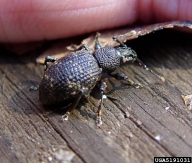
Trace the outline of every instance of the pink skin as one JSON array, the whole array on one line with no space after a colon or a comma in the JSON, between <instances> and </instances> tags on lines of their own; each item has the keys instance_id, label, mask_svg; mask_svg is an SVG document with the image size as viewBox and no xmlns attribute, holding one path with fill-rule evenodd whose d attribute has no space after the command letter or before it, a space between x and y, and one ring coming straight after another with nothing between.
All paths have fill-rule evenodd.
<instances>
[{"instance_id":1,"label":"pink skin","mask_svg":"<svg viewBox=\"0 0 192 163\"><path fill-rule=\"evenodd\" d=\"M102 29L111 28L124 25L130 25L137 21L144 23L158 22L183 19L192 21L192 0L0 0L0 42L24 42L42 40L47 40L67 37L94 31L99 31Z\"/></svg>"}]
</instances>

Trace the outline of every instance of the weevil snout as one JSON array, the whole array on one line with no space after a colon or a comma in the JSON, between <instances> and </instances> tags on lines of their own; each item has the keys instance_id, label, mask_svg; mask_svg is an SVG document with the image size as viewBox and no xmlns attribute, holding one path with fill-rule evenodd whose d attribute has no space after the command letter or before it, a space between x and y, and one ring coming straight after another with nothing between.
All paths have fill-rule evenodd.
<instances>
[{"instance_id":1,"label":"weevil snout","mask_svg":"<svg viewBox=\"0 0 192 163\"><path fill-rule=\"evenodd\" d=\"M117 53L118 53L121 61L121 63L132 62L134 62L137 58L137 53L132 49L129 47L125 46L123 47L117 47L115 48Z\"/></svg>"}]
</instances>

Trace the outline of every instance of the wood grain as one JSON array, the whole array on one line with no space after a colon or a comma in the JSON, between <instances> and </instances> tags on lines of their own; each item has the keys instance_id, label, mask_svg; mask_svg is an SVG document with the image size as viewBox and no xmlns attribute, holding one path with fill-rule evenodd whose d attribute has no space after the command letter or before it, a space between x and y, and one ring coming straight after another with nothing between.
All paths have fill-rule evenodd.
<instances>
[{"instance_id":1,"label":"wood grain","mask_svg":"<svg viewBox=\"0 0 192 163\"><path fill-rule=\"evenodd\" d=\"M51 47L43 45L23 56L18 56L2 48L0 50L0 106L1 110L0 127L0 160L6 163L11 162L28 162L32 163L43 162L50 162L97 163L114 163L143 162L153 162L154 156L191 156L192 152L192 112L185 106L181 96L183 95L192 94L192 38L190 34L177 32L168 30L155 33L127 42L127 45L132 47L138 54L141 60L156 72L164 76L167 82L163 83L153 75L143 69L136 63L122 66L117 70L123 72L135 81L140 83L145 87L141 89L130 88L124 83L111 78L104 79L108 85L106 94L114 97L120 100L114 101L107 99L104 102L103 115L103 125L98 129L95 124L95 113L97 109L98 102L97 95L97 89L95 89L88 103L83 99L67 122L60 122L62 112L48 110L42 106L38 100L38 91L29 91L30 85L38 85L43 73L43 67L35 64L35 59L38 55L47 52ZM129 112L129 117L125 118L123 112ZM50 43L54 46L54 41Z\"/></svg>"}]
</instances>

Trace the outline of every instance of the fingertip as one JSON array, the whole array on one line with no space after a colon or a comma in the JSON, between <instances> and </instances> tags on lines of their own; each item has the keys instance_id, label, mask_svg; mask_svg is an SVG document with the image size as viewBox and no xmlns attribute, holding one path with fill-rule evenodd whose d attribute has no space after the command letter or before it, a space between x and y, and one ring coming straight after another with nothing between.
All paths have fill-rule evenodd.
<instances>
[{"instance_id":1,"label":"fingertip","mask_svg":"<svg viewBox=\"0 0 192 163\"><path fill-rule=\"evenodd\" d=\"M83 3L83 1L75 1L75 0L61 2L59 4L52 1L47 1L47 3L42 3L46 1L39 0L38 2L34 1L27 1L19 0L24 3L20 6L18 5L14 6L7 5L8 10L3 10L0 19L0 41L7 42L7 41L14 42L20 42L41 40L48 39L54 39L73 36L93 31L109 28L116 27L122 25L129 24L133 23L136 19L137 15L137 10L135 1L119 0L108 0L104 1L100 0L91 2L87 1Z\"/></svg>"}]
</instances>

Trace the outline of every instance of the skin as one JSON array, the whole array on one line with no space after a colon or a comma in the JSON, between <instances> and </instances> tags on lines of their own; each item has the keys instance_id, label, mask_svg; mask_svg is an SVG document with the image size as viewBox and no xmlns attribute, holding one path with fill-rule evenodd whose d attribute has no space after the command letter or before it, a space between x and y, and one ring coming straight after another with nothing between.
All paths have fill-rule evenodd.
<instances>
[{"instance_id":1,"label":"skin","mask_svg":"<svg viewBox=\"0 0 192 163\"><path fill-rule=\"evenodd\" d=\"M188 20L192 21L192 0L95 0L97 1L89 0L25 0L0 0L0 42L5 43L37 41L44 40L48 40L73 36L103 29L111 28L124 25L130 25L136 22L147 23L161 22L175 20Z\"/></svg>"}]
</instances>

